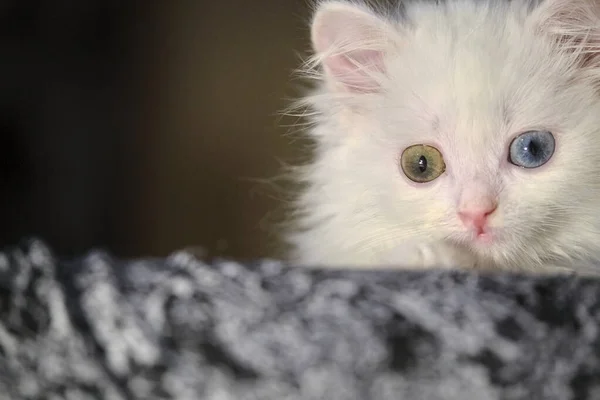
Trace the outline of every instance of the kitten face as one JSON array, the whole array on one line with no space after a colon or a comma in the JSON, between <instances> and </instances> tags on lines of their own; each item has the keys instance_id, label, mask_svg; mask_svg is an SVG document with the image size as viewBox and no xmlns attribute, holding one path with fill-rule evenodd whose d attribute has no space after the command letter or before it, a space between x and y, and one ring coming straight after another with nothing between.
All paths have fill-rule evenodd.
<instances>
[{"instance_id":1,"label":"kitten face","mask_svg":"<svg viewBox=\"0 0 600 400\"><path fill-rule=\"evenodd\" d=\"M322 118L314 133L320 144L320 157L309 170L314 190L309 190L302 201L325 207L318 213L323 223L310 222L313 236L343 236L345 250L356 258L375 259L371 255L415 238L453 243L474 254L482 263L534 266L548 259L585 257L600 251L600 93L595 79L600 73L589 57L582 64L578 54L557 45L558 41L542 29L553 15L552 7L593 4L593 0L550 0L532 11L523 4L496 6L482 2L451 2L443 6L417 4L408 8L408 23L382 18L354 6L333 4L349 11L356 28L366 24L368 39L357 35L354 42L374 45L363 59L356 57L345 66L336 56L323 59L327 86L314 103ZM537 142L552 138L552 150L542 165L526 169L511 162L510 147L516 137L526 132L535 132ZM402 168L402 153L413 145L428 145L425 162L442 162L444 171L428 182L416 183ZM318 52L323 30L333 37L333 17L320 30L318 16L312 36ZM296 242L307 251L316 251L308 236ZM354 54L362 47L348 45ZM328 46L340 45L334 39Z\"/></svg>"}]
</instances>

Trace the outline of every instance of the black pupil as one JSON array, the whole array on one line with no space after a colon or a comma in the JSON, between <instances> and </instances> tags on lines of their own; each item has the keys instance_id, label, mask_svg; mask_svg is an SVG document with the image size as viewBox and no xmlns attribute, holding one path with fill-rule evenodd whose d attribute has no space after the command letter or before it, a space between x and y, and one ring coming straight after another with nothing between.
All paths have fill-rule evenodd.
<instances>
[{"instance_id":1,"label":"black pupil","mask_svg":"<svg viewBox=\"0 0 600 400\"><path fill-rule=\"evenodd\" d=\"M418 160L418 168L421 173L425 172L427 168L427 161L426 157L422 155Z\"/></svg>"},{"instance_id":2,"label":"black pupil","mask_svg":"<svg viewBox=\"0 0 600 400\"><path fill-rule=\"evenodd\" d=\"M524 148L525 151L529 153L533 156L536 157L539 153L540 148L539 147L533 140L530 140L526 145Z\"/></svg>"}]
</instances>

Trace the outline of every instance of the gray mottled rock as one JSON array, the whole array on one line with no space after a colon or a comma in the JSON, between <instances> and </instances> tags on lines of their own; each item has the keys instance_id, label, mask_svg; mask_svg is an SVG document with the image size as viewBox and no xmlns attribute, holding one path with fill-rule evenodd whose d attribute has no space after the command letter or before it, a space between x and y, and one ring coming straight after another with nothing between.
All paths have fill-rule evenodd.
<instances>
[{"instance_id":1,"label":"gray mottled rock","mask_svg":"<svg viewBox=\"0 0 600 400\"><path fill-rule=\"evenodd\" d=\"M165 259L121 261L101 252L93 252L80 259L66 262L55 259L43 242L32 241L0 253L0 399L84 399L337 400L498 400L502 399L589 400L600 399L600 279L569 276L482 275L448 271L409 272L405 271L338 271L288 267L273 261L259 261L250 266L228 261L201 262L183 251Z\"/></svg>"}]
</instances>

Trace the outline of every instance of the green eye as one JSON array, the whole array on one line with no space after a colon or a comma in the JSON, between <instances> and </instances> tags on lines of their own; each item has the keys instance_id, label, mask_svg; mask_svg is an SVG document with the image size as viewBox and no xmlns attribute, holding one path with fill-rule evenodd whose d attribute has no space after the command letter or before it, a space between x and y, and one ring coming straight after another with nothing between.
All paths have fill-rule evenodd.
<instances>
[{"instance_id":1,"label":"green eye","mask_svg":"<svg viewBox=\"0 0 600 400\"><path fill-rule=\"evenodd\" d=\"M445 170L445 165L442 154L434 147L421 144L408 147L404 150L401 156L401 167L405 175L411 180L418 183L424 183L432 181L440 176Z\"/></svg>"}]
</instances>

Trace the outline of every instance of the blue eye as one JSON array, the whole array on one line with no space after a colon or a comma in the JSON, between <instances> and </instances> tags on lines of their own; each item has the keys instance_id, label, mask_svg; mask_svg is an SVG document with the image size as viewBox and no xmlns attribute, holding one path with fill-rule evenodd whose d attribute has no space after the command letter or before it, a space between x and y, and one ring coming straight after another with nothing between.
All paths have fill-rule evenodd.
<instances>
[{"instance_id":1,"label":"blue eye","mask_svg":"<svg viewBox=\"0 0 600 400\"><path fill-rule=\"evenodd\" d=\"M529 131L521 134L514 139L510 144L508 161L517 166L525 168L537 168L549 161L553 154L555 149L555 140L551 132L547 131Z\"/></svg>"}]
</instances>

